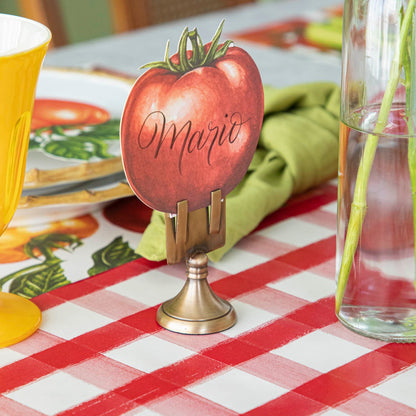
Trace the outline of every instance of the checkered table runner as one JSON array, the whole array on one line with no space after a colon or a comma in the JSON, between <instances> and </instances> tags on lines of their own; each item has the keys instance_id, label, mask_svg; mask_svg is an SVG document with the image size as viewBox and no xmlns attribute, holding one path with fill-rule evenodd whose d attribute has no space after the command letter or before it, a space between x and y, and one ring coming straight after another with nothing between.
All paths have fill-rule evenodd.
<instances>
[{"instance_id":1,"label":"checkered table runner","mask_svg":"<svg viewBox=\"0 0 416 416\"><path fill-rule=\"evenodd\" d=\"M253 416L288 415L416 415L416 397L414 390L416 349L414 345L389 344L359 336L344 328L336 319L333 300L335 259L336 187L330 183L291 200L287 205L266 219L257 230L238 244L221 262L210 265L209 280L215 292L230 301L236 309L239 321L233 328L218 334L195 336L176 334L163 329L154 321L158 305L176 294L185 281L184 264L171 266L139 259L112 270L52 291L34 299L44 313L41 330L25 341L0 351L0 415L15 416L69 415L78 416L212 416L248 415Z\"/></svg>"}]
</instances>

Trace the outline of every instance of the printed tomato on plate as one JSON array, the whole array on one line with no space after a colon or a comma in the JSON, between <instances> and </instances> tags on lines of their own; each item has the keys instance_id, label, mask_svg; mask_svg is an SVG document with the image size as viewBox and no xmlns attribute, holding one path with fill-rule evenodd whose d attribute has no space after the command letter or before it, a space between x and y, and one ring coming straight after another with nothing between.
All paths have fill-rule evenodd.
<instances>
[{"instance_id":1,"label":"printed tomato on plate","mask_svg":"<svg viewBox=\"0 0 416 416\"><path fill-rule=\"evenodd\" d=\"M263 116L263 90L259 71L249 54L229 41L219 45L222 23L212 41L204 46L196 30L190 31L185 29L179 42L178 53L169 58L168 44L164 61L144 65L148 70L135 83L125 105L120 132L123 162L126 175L133 190L142 201L154 209L165 212L176 213L177 202L187 199L189 211L210 205L211 192L220 189L222 197L226 195L239 183L246 172L257 145ZM188 40L192 46L192 50L186 50Z\"/></svg>"},{"instance_id":2,"label":"printed tomato on plate","mask_svg":"<svg viewBox=\"0 0 416 416\"><path fill-rule=\"evenodd\" d=\"M39 98L35 100L31 126L31 129L34 130L45 127L64 125L92 125L104 123L110 119L110 115L109 112L101 108L90 104L78 102L53 99Z\"/></svg>"}]
</instances>

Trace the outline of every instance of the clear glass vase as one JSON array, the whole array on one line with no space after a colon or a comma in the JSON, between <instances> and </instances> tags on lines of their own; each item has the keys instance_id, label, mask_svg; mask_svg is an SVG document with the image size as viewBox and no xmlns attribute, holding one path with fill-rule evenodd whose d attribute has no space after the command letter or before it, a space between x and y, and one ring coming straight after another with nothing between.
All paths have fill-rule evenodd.
<instances>
[{"instance_id":1,"label":"clear glass vase","mask_svg":"<svg viewBox=\"0 0 416 416\"><path fill-rule=\"evenodd\" d=\"M361 334L387 341L402 342L416 342L415 238L416 214L416 35L415 0L346 0L344 8L341 118L339 164L336 274L337 278L336 313L341 322L349 328Z\"/></svg>"}]
</instances>

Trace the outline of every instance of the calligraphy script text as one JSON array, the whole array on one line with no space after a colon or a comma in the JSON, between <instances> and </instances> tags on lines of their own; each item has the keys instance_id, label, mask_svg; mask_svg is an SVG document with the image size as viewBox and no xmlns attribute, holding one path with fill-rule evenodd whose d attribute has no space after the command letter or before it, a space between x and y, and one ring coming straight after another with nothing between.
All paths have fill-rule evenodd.
<instances>
[{"instance_id":1,"label":"calligraphy script text","mask_svg":"<svg viewBox=\"0 0 416 416\"><path fill-rule=\"evenodd\" d=\"M153 153L153 157L157 159L162 148L166 148L171 151L179 150L178 170L182 175L182 164L185 155L208 148L206 157L208 165L211 165L212 153L215 147L220 147L225 143L233 144L238 140L242 126L251 119L243 120L242 115L238 112L232 113L230 117L225 113L225 118L229 121L220 125L216 125L211 121L208 122L206 129L196 130L192 130L192 121L188 120L181 127L172 122L167 128L166 118L163 112L159 111L154 111L145 118L139 131L137 139L138 145L142 150L151 149Z\"/></svg>"}]
</instances>

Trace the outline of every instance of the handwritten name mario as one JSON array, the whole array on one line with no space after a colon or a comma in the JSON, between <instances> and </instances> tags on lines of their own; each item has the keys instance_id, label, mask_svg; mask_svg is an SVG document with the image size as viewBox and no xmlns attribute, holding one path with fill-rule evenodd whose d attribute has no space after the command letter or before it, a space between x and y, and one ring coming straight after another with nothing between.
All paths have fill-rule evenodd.
<instances>
[{"instance_id":1,"label":"handwritten name mario","mask_svg":"<svg viewBox=\"0 0 416 416\"><path fill-rule=\"evenodd\" d=\"M225 117L228 122L218 126L211 121L208 122L206 129L198 130L192 130L192 121L189 120L179 127L174 122L167 127L166 117L162 111L154 111L149 114L143 122L137 137L137 142L140 149L145 150L149 150L153 152L153 156L156 160L162 148L173 150L180 146L178 165L179 174L182 174L182 164L185 155L198 151L202 151L208 149L206 157L208 165L211 165L212 154L215 147L220 147L226 143L232 144L236 142L239 136L242 126L251 119L244 120L239 112L232 113L231 116L225 113Z\"/></svg>"}]
</instances>

